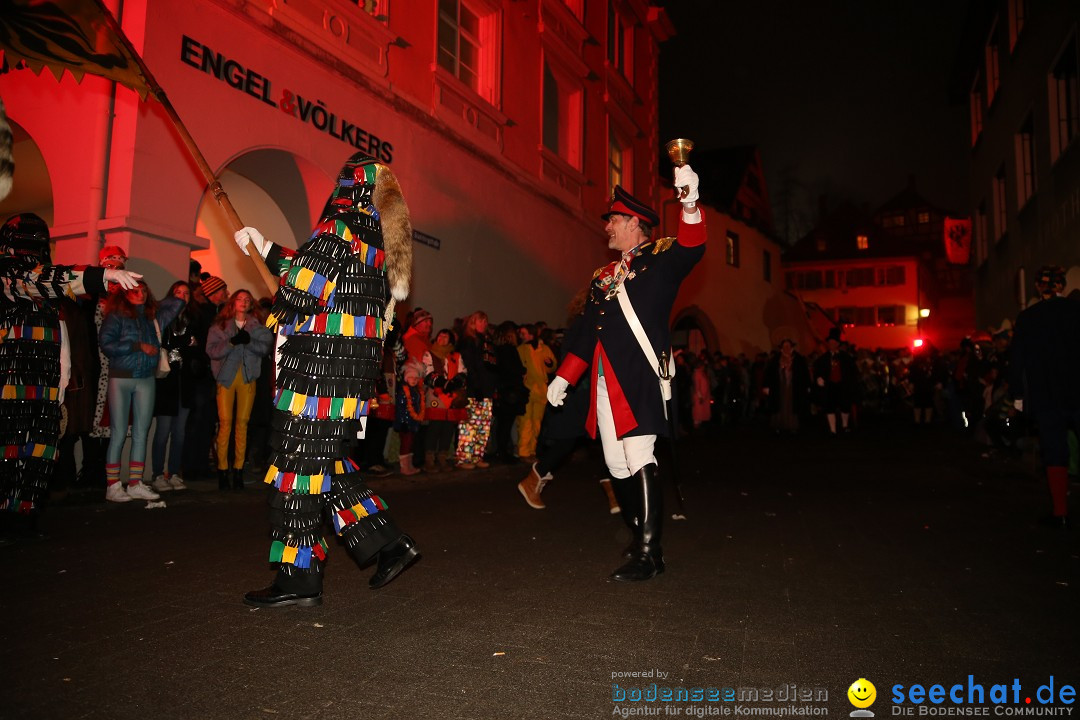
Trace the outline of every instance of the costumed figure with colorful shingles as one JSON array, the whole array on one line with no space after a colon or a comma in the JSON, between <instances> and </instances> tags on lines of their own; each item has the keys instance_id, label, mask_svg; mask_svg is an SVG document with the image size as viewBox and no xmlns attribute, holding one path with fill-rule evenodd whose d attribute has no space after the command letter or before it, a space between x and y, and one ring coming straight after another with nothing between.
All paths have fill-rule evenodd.
<instances>
[{"instance_id":1,"label":"costumed figure with colorful shingles","mask_svg":"<svg viewBox=\"0 0 1080 720\"><path fill-rule=\"evenodd\" d=\"M48 225L39 216L28 213L10 217L0 229L0 279L3 291L0 295L0 514L5 542L36 533L36 523L54 468L61 431L61 408L71 368L65 334L56 303L61 296L74 297L105 291L108 280L120 283L122 287L134 286L140 275L97 267L51 266Z\"/></svg>"},{"instance_id":2,"label":"costumed figure with colorful shingles","mask_svg":"<svg viewBox=\"0 0 1080 720\"><path fill-rule=\"evenodd\" d=\"M1068 430L1080 433L1080 302L1063 295L1067 274L1061 266L1045 266L1040 271L1035 283L1041 299L1023 310L1017 317L1011 349L1009 389L1018 409L1033 418L1037 425L1040 447L1052 503L1052 513L1043 523L1058 529L1068 527L1068 469L1069 459Z\"/></svg>"},{"instance_id":3,"label":"costumed figure with colorful shingles","mask_svg":"<svg viewBox=\"0 0 1080 720\"><path fill-rule=\"evenodd\" d=\"M347 162L310 238L295 252L268 241L253 227L236 232L236 242L246 254L253 246L282 281L266 324L279 333L277 386L275 390L271 445L273 454L265 481L278 490L271 498L271 561L278 573L270 587L246 593L244 602L254 606L317 605L322 603L322 575L327 549L322 530L323 513L361 567L377 557L377 569L369 584L373 589L386 585L419 556L413 539L401 531L387 512L387 503L364 484L349 453L365 418L381 371L384 341L395 302L407 297L411 268L411 229L407 207L393 173L367 154L357 153Z\"/></svg>"},{"instance_id":4,"label":"costumed figure with colorful shingles","mask_svg":"<svg viewBox=\"0 0 1080 720\"><path fill-rule=\"evenodd\" d=\"M67 337L54 300L62 296L75 297L105 290L107 281L133 288L141 275L118 270L50 265L50 239L47 225L39 216L27 213L10 217L0 229L0 543L6 544L37 533L37 521L53 469L61 430L63 396L70 370L69 354L64 346ZM6 198L12 189L15 166L12 153L13 136L0 99L0 201Z\"/></svg>"},{"instance_id":5,"label":"costumed figure with colorful shingles","mask_svg":"<svg viewBox=\"0 0 1080 720\"><path fill-rule=\"evenodd\" d=\"M591 403L585 427L593 438L599 432L613 488L624 518L635 539L624 555L626 562L611 575L619 581L649 580L665 569L661 540L663 524L663 494L654 451L657 435L668 435L667 404L673 367L670 344L670 313L682 281L704 255L707 234L702 212L698 207L698 178L688 164L675 169L675 185L686 188L677 236L650 243L650 234L659 223L657 212L616 185L609 212L603 215L609 248L621 252L621 258L596 271L582 320L574 325L563 344L566 354L548 390L548 402L557 407L563 403L569 384L575 384L588 371L592 382Z\"/></svg>"}]
</instances>

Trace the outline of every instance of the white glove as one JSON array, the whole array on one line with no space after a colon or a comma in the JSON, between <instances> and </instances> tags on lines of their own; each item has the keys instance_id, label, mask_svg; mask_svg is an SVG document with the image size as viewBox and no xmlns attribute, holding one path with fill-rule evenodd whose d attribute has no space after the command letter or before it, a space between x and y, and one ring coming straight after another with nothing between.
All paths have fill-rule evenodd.
<instances>
[{"instance_id":1,"label":"white glove","mask_svg":"<svg viewBox=\"0 0 1080 720\"><path fill-rule=\"evenodd\" d=\"M825 386L825 381L823 377L818 377L817 380L817 384L820 388Z\"/></svg>"},{"instance_id":2,"label":"white glove","mask_svg":"<svg viewBox=\"0 0 1080 720\"><path fill-rule=\"evenodd\" d=\"M271 242L266 240L258 230L252 227L245 227L234 233L234 239L239 248L245 255L249 255L249 242L253 244L260 256L265 259L269 252L272 246Z\"/></svg>"},{"instance_id":3,"label":"white glove","mask_svg":"<svg viewBox=\"0 0 1080 720\"><path fill-rule=\"evenodd\" d=\"M766 387L765 386L762 390L763 395L768 396L770 393L770 388Z\"/></svg>"},{"instance_id":4,"label":"white glove","mask_svg":"<svg viewBox=\"0 0 1080 720\"><path fill-rule=\"evenodd\" d=\"M557 407L562 405L567 394L567 389L569 385L568 381L560 376L556 376L549 385L547 391L547 397L548 401L552 406Z\"/></svg>"},{"instance_id":5,"label":"white glove","mask_svg":"<svg viewBox=\"0 0 1080 720\"><path fill-rule=\"evenodd\" d=\"M104 269L104 281L111 282L119 284L123 290L128 290L135 288L138 284L138 280L142 279L143 275L130 271L118 269Z\"/></svg>"},{"instance_id":6,"label":"white glove","mask_svg":"<svg viewBox=\"0 0 1080 720\"><path fill-rule=\"evenodd\" d=\"M1022 398L1017 398L1019 399L1014 399L1013 404L1014 408L1019 412L1023 412L1024 402Z\"/></svg>"},{"instance_id":7,"label":"white glove","mask_svg":"<svg viewBox=\"0 0 1080 720\"><path fill-rule=\"evenodd\" d=\"M680 202L684 204L697 202L699 198L698 188L699 184L699 180L698 176L688 164L681 167L676 167L674 171L674 184L678 189L687 188L686 195L680 198Z\"/></svg>"}]
</instances>

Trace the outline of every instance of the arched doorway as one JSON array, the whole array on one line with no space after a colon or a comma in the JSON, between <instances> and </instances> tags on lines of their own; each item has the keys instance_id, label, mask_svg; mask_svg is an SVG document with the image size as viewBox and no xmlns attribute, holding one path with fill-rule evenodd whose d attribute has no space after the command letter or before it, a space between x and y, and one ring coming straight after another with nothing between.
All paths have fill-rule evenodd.
<instances>
[{"instance_id":1,"label":"arched doorway","mask_svg":"<svg viewBox=\"0 0 1080 720\"><path fill-rule=\"evenodd\" d=\"M24 128L12 121L9 116L8 120L13 136L12 154L15 165L14 182L10 193L0 204L0 222L12 215L20 213L33 213L39 215L51 228L54 218L54 205L51 179L43 156L37 144Z\"/></svg>"},{"instance_id":2,"label":"arched doorway","mask_svg":"<svg viewBox=\"0 0 1080 720\"><path fill-rule=\"evenodd\" d=\"M684 347L693 354L697 355L703 350L710 352L720 351L715 327L706 314L698 306L690 306L679 311L674 322L672 332L672 347Z\"/></svg>"},{"instance_id":3,"label":"arched doorway","mask_svg":"<svg viewBox=\"0 0 1080 720\"><path fill-rule=\"evenodd\" d=\"M280 149L258 149L243 154L231 160L217 176L243 223L259 229L265 237L280 245L295 248L306 240L321 212L332 186L332 177L312 162ZM202 265L202 270L225 280L231 292L246 287L257 297L269 294L252 263L237 250L233 240L233 232L224 213L208 190L199 205L195 233L209 242L205 250L192 251L191 256Z\"/></svg>"}]
</instances>

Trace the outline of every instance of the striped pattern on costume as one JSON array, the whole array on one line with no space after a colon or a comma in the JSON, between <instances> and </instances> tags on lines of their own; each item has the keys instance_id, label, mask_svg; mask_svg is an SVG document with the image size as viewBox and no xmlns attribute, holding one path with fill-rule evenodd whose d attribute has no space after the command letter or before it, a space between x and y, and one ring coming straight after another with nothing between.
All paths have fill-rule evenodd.
<instances>
[{"instance_id":1,"label":"striped pattern on costume","mask_svg":"<svg viewBox=\"0 0 1080 720\"><path fill-rule=\"evenodd\" d=\"M289 564L301 569L308 569L312 567L312 561L313 557L323 562L327 555L328 546L325 541L320 539L319 543L312 546L292 546L280 541L272 541L268 562Z\"/></svg>"},{"instance_id":2,"label":"striped pattern on costume","mask_svg":"<svg viewBox=\"0 0 1080 720\"><path fill-rule=\"evenodd\" d=\"M369 401L361 401L353 397L328 397L310 396L287 389L280 389L275 396L274 407L278 410L285 411L297 416L312 419L328 419L332 420L357 419L368 415Z\"/></svg>"},{"instance_id":3,"label":"striped pattern on costume","mask_svg":"<svg viewBox=\"0 0 1080 720\"><path fill-rule=\"evenodd\" d=\"M340 533L342 529L350 524L357 522L359 519L373 515L389 508L379 496L373 495L364 499L350 508L344 509L339 511L334 514L334 521L335 531Z\"/></svg>"},{"instance_id":4,"label":"striped pattern on costume","mask_svg":"<svg viewBox=\"0 0 1080 720\"><path fill-rule=\"evenodd\" d=\"M279 572L321 572L328 548L322 537L322 520L329 520L353 553L360 546L366 556L400 534L388 516L382 513L387 505L362 483L356 464L348 458L349 447L356 442L357 420L367 415L376 380L381 374L382 344L388 329L382 319L389 296L381 226L372 200L378 168L371 157L358 153L345 164L321 217L307 241L296 251L276 251L270 262L282 280L266 324L281 333L271 439L273 454L264 481L276 489L271 498L272 538L270 561L279 564Z\"/></svg>"},{"instance_id":5,"label":"striped pattern on costume","mask_svg":"<svg viewBox=\"0 0 1080 720\"><path fill-rule=\"evenodd\" d=\"M358 316L345 313L323 313L316 315L310 315L293 324L285 325L280 329L287 335L306 333L336 336L371 338L381 339L385 338L386 329L384 320L380 317L366 316Z\"/></svg>"},{"instance_id":6,"label":"striped pattern on costume","mask_svg":"<svg viewBox=\"0 0 1080 720\"><path fill-rule=\"evenodd\" d=\"M8 445L3 447L2 458L7 459L30 457L43 458L47 460L55 460L57 449L55 445L48 445L40 443L29 443L24 445Z\"/></svg>"},{"instance_id":7,"label":"striped pattern on costume","mask_svg":"<svg viewBox=\"0 0 1080 720\"><path fill-rule=\"evenodd\" d=\"M58 311L44 300L65 293L67 289L55 282L10 284L9 280L17 265L9 264L0 266L0 273L4 278L6 291L30 292L35 294L10 303L0 302L0 338L0 486L0 509L23 513L31 513L46 494L57 454L61 412L59 403L60 363L60 329ZM38 272L41 266L36 266L34 277L57 277L56 271Z\"/></svg>"}]
</instances>

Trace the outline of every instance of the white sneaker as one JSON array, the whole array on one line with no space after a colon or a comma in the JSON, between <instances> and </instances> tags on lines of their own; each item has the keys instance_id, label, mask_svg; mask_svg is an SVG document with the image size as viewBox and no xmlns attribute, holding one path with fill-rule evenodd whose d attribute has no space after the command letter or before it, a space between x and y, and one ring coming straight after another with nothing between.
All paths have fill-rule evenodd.
<instances>
[{"instance_id":1,"label":"white sneaker","mask_svg":"<svg viewBox=\"0 0 1080 720\"><path fill-rule=\"evenodd\" d=\"M184 482L182 476L177 474L170 477L168 481L172 489L177 490L183 490L188 489Z\"/></svg>"},{"instance_id":2,"label":"white sneaker","mask_svg":"<svg viewBox=\"0 0 1080 720\"><path fill-rule=\"evenodd\" d=\"M126 493L122 482L117 482L107 486L105 497L106 501L121 503L131 501L133 498Z\"/></svg>"},{"instance_id":3,"label":"white sneaker","mask_svg":"<svg viewBox=\"0 0 1080 720\"><path fill-rule=\"evenodd\" d=\"M169 479L167 479L162 475L158 475L152 483L151 487L158 492L164 492L171 491L173 487Z\"/></svg>"},{"instance_id":4,"label":"white sneaker","mask_svg":"<svg viewBox=\"0 0 1080 720\"><path fill-rule=\"evenodd\" d=\"M160 495L149 488L141 482L137 482L128 486L128 493L129 499L135 499L156 500L160 498Z\"/></svg>"}]
</instances>

